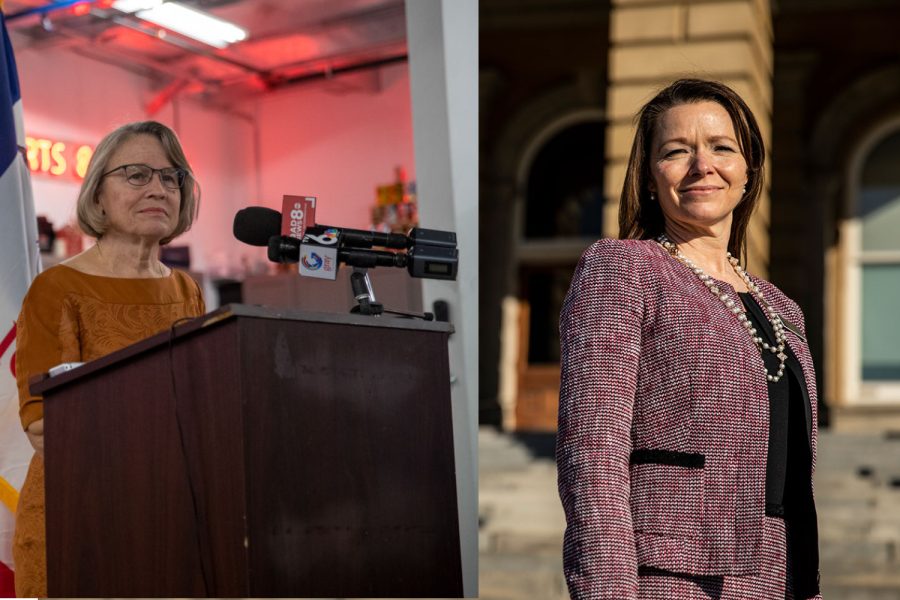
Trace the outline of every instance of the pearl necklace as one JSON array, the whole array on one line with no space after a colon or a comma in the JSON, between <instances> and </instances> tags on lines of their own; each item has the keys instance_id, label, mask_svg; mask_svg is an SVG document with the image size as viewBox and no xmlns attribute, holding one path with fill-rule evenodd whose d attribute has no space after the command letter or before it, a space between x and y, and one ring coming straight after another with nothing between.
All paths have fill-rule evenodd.
<instances>
[{"instance_id":1,"label":"pearl necklace","mask_svg":"<svg viewBox=\"0 0 900 600\"><path fill-rule=\"evenodd\" d=\"M780 364L776 375L769 374L768 370L764 365L764 370L767 380L774 383L779 381L783 375L787 356L784 352L786 344L786 339L783 322L775 309L766 300L758 287L741 267L738 260L728 252L727 257L729 262L736 273L744 282L753 295L759 299L764 307L774 331L776 340L776 346L770 345L759 336L751 321L739 303L735 303L726 293L719 289L712 277L707 274L679 250L677 246L664 233L655 240L674 257L690 269L710 291L714 295L732 312L747 331L761 352L768 350L778 357Z\"/></svg>"}]
</instances>

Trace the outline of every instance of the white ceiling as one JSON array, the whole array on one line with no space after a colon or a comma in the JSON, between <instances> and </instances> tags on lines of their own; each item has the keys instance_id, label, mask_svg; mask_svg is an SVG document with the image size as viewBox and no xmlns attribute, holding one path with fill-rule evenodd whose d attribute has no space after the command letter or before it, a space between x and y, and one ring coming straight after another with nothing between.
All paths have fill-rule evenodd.
<instances>
[{"instance_id":1,"label":"white ceiling","mask_svg":"<svg viewBox=\"0 0 900 600\"><path fill-rule=\"evenodd\" d=\"M248 39L220 50L171 32L161 32L159 27L103 6L100 2L89 2L86 14L76 15L71 7L43 12L37 11L55 3L39 0L6 0L3 5L8 27L17 45L36 48L59 47L149 76L157 82L159 90L156 100L162 104L176 94L200 94L220 102L265 92L316 78L326 78L342 72L370 69L383 65L406 60L406 26L403 0L182 0L183 4L198 8L239 25L249 32Z\"/></svg>"}]
</instances>

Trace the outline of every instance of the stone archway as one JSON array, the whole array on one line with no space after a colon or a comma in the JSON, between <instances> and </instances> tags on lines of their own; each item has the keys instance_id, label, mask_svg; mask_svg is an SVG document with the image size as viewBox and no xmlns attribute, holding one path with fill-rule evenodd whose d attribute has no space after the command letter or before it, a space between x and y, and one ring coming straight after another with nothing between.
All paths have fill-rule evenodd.
<instances>
[{"instance_id":1,"label":"stone archway","mask_svg":"<svg viewBox=\"0 0 900 600\"><path fill-rule=\"evenodd\" d=\"M811 134L808 150L811 161L810 196L819 202L821 218L821 245L823 260L820 294L824 301L818 315L807 315L807 328L825 332L820 338L822 362L824 399L831 410L834 424L841 429L867 427L876 419L885 426L900 423L900 403L890 402L877 406L871 400L861 397L860 378L854 371L859 362L859 323L853 313L860 310L859 280L853 256L860 241L854 219L857 202L856 192L863 161L874 145L898 125L900 99L900 65L866 73L835 97L817 120Z\"/></svg>"},{"instance_id":2,"label":"stone archway","mask_svg":"<svg viewBox=\"0 0 900 600\"><path fill-rule=\"evenodd\" d=\"M500 411L498 398L504 391L500 389L501 337L510 338L509 324L503 332L503 299L515 295L518 285L517 238L525 199L527 170L543 143L571 124L586 120L603 120L605 97L601 83L586 77L574 84L556 88L528 102L507 121L490 155L482 158L482 181L480 203L480 302L481 306L480 375L482 422L504 423L508 428L511 424L508 409L505 418ZM515 339L504 342L508 352Z\"/></svg>"}]
</instances>

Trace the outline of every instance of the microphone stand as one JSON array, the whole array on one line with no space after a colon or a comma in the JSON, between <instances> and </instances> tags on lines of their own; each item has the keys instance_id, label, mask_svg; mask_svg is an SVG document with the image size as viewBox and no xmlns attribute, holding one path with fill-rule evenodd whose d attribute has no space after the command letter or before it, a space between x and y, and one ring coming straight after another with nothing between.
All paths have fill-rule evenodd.
<instances>
[{"instance_id":1,"label":"microphone stand","mask_svg":"<svg viewBox=\"0 0 900 600\"><path fill-rule=\"evenodd\" d=\"M350 277L351 288L358 305L352 309L351 312L366 315L378 316L384 313L383 305L376 301L370 278L366 268L353 266L353 272Z\"/></svg>"},{"instance_id":2,"label":"microphone stand","mask_svg":"<svg viewBox=\"0 0 900 600\"><path fill-rule=\"evenodd\" d=\"M373 316L380 316L385 313L411 318L418 318L427 321L434 321L434 314L427 312L423 314L400 311L385 309L382 304L376 301L373 289L367 268L354 266L350 279L351 287L358 306L351 308L351 313Z\"/></svg>"}]
</instances>

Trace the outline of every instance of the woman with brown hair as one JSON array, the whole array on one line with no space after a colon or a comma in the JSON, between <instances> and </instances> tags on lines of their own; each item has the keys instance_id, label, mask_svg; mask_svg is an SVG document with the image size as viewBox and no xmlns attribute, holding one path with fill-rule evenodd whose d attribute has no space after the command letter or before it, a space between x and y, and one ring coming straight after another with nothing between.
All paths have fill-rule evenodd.
<instances>
[{"instance_id":1,"label":"woman with brown hair","mask_svg":"<svg viewBox=\"0 0 900 600\"><path fill-rule=\"evenodd\" d=\"M571 596L578 599L771 599L819 597L817 529L812 483L816 446L816 379L799 306L772 284L743 270L748 226L764 185L765 149L756 121L745 102L725 84L686 78L664 88L640 110L620 204L620 240L602 239L589 248L579 262L561 316L562 374L557 452L560 494L567 518L564 546L565 571Z\"/></svg>"},{"instance_id":2,"label":"woman with brown hair","mask_svg":"<svg viewBox=\"0 0 900 600\"><path fill-rule=\"evenodd\" d=\"M179 319L202 315L206 310L199 287L187 274L170 269L159 261L159 247L189 229L196 214L200 192L176 134L166 126L152 120L124 125L103 138L92 157L78 198L77 212L80 229L97 240L95 245L76 256L39 274L28 290L17 324L17 372L21 422L35 450L19 499L13 548L17 597L47 597L44 506L43 399L30 393L28 379L61 363L91 361L165 329Z\"/></svg>"}]
</instances>

